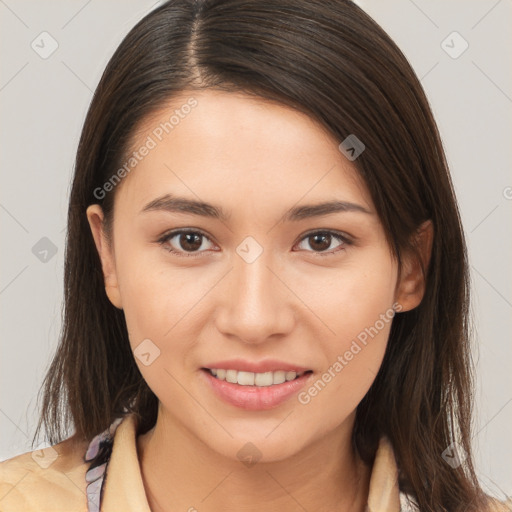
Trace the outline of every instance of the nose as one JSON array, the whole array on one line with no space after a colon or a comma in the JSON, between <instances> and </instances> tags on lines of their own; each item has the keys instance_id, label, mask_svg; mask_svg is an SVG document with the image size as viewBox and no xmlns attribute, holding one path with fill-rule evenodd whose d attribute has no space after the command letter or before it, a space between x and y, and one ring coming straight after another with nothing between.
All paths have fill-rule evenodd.
<instances>
[{"instance_id":1,"label":"nose","mask_svg":"<svg viewBox=\"0 0 512 512\"><path fill-rule=\"evenodd\" d=\"M257 260L249 263L242 258L235 255L233 266L219 290L219 305L216 312L216 325L218 330L226 336L238 339L243 342L250 344L260 344L272 337L284 337L292 331L295 323L295 306L298 300L290 289L283 271L276 267L264 251Z\"/></svg>"}]
</instances>

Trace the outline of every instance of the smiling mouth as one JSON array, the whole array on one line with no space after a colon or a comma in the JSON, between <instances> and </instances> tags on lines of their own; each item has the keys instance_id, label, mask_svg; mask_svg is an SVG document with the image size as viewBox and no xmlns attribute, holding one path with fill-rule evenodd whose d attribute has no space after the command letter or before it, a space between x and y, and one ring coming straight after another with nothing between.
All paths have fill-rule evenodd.
<instances>
[{"instance_id":1,"label":"smiling mouth","mask_svg":"<svg viewBox=\"0 0 512 512\"><path fill-rule=\"evenodd\" d=\"M306 374L312 373L312 370L300 372L279 370L260 373L241 371L231 369L201 368L217 379L223 381L244 386L249 386L268 387L295 380Z\"/></svg>"}]
</instances>

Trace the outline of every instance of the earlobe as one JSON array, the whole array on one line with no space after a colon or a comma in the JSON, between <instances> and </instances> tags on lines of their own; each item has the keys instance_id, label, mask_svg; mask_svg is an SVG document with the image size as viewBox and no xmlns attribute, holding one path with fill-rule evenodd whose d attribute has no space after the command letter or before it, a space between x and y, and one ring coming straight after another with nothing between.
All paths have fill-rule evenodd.
<instances>
[{"instance_id":1,"label":"earlobe","mask_svg":"<svg viewBox=\"0 0 512 512\"><path fill-rule=\"evenodd\" d=\"M104 279L106 293L111 303L117 308L122 309L122 303L117 278L113 248L107 239L103 227L104 214L101 206L97 204L93 204L88 207L86 211L89 224L101 262Z\"/></svg>"},{"instance_id":2,"label":"earlobe","mask_svg":"<svg viewBox=\"0 0 512 512\"><path fill-rule=\"evenodd\" d=\"M402 307L401 311L408 311L413 309L421 303L426 289L426 278L430 261L434 234L432 220L427 220L418 229L414 237L413 243L417 251L409 251L403 255L401 273L397 288L395 299Z\"/></svg>"}]
</instances>

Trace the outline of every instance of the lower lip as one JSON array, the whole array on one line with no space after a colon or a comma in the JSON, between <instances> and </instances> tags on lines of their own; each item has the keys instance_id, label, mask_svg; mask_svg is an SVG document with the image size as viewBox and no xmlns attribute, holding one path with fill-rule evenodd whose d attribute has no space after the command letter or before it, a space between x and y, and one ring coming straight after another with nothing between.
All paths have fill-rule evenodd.
<instances>
[{"instance_id":1,"label":"lower lip","mask_svg":"<svg viewBox=\"0 0 512 512\"><path fill-rule=\"evenodd\" d=\"M245 386L224 381L216 378L207 370L201 370L214 392L225 401L230 404L245 410L266 410L276 408L299 391L306 383L313 374L311 373L304 374L300 377L290 381L266 387L252 386Z\"/></svg>"}]
</instances>

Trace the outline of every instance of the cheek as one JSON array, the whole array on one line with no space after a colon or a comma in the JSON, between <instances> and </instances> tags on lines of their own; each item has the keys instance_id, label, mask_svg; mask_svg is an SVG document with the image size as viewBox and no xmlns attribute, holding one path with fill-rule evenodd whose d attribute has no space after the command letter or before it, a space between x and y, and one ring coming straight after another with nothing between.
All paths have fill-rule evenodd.
<instances>
[{"instance_id":1,"label":"cheek","mask_svg":"<svg viewBox=\"0 0 512 512\"><path fill-rule=\"evenodd\" d=\"M307 431L315 432L315 436L321 437L327 433L346 424L347 419L354 415L359 404L367 393L375 379L381 365L384 356L391 320L377 333L368 334L364 342L357 338L348 338L339 341L335 349L332 345L327 349L329 353L328 362L323 370L319 372L308 388L299 393L297 397L301 413L301 419L302 427Z\"/></svg>"},{"instance_id":2,"label":"cheek","mask_svg":"<svg viewBox=\"0 0 512 512\"><path fill-rule=\"evenodd\" d=\"M319 338L318 348L322 351L323 366L312 386L299 397L299 402L305 405L309 404L321 414L322 409L331 410L330 418L334 425L353 411L369 389L377 374L384 356L394 314L393 306L396 277L396 269L390 257L383 252L373 255L367 260L363 257L353 264L333 273L329 281L325 280L322 292L310 295L309 300L313 310L321 312L320 316L327 329L322 329L325 335ZM337 404L334 409L330 409L333 404Z\"/></svg>"},{"instance_id":3,"label":"cheek","mask_svg":"<svg viewBox=\"0 0 512 512\"><path fill-rule=\"evenodd\" d=\"M153 341L162 350L162 340L165 334L170 331L178 319L174 318L181 313L182 317L184 287L178 280L170 279L161 263L155 262L155 254L160 252L159 248L150 250L146 247L120 232L116 240L119 248L116 247L116 269L119 288L123 306L123 310L129 334L132 349L136 348L143 340L148 339Z\"/></svg>"},{"instance_id":4,"label":"cheek","mask_svg":"<svg viewBox=\"0 0 512 512\"><path fill-rule=\"evenodd\" d=\"M322 344L325 365L317 374L315 380L297 396L302 412L303 427L321 436L343 425L350 416L354 414L359 404L369 390L377 375L384 356L394 313L389 304L380 300L373 303L352 304L349 314L339 316L335 327L337 335L330 343L326 340Z\"/></svg>"},{"instance_id":5,"label":"cheek","mask_svg":"<svg viewBox=\"0 0 512 512\"><path fill-rule=\"evenodd\" d=\"M118 282L124 310L128 326L137 329L138 334L145 336L161 334L166 327L163 323L167 323L167 330L171 327L172 318L166 318L166 314L173 310L167 307L182 304L181 296L186 290L178 277L168 271L164 263L165 252L163 248L151 245L143 240L138 240L120 228L116 240L116 269ZM149 326L153 326L150 330L146 330Z\"/></svg>"},{"instance_id":6,"label":"cheek","mask_svg":"<svg viewBox=\"0 0 512 512\"><path fill-rule=\"evenodd\" d=\"M192 354L192 349L197 342L197 329L201 321L200 316L204 314L205 297L218 280L218 275L210 270L192 269L170 264L166 259L165 250L160 248L138 248L134 243L130 251L124 251L129 257L119 256L117 262L118 278L123 304L123 308L131 345L137 357L137 347L145 340L149 339L157 346L160 353L154 367L167 368L174 373L184 372L193 363L188 361ZM150 369L137 363L145 378Z\"/></svg>"},{"instance_id":7,"label":"cheek","mask_svg":"<svg viewBox=\"0 0 512 512\"><path fill-rule=\"evenodd\" d=\"M383 249L356 252L336 268L320 268L311 270L307 273L299 270L289 280L294 283L294 288L307 308L314 314L316 321L324 334L320 339L325 353L330 354L344 349L350 341L380 320L380 315L388 312L394 301L397 273L396 265L389 254ZM385 331L379 321L378 328Z\"/></svg>"},{"instance_id":8,"label":"cheek","mask_svg":"<svg viewBox=\"0 0 512 512\"><path fill-rule=\"evenodd\" d=\"M347 348L347 343L356 339L363 344L369 335L379 342L387 340L390 324L393 317L392 307L394 300L395 283L393 270L389 265L381 267L354 273L346 277L337 308L331 312L336 332L340 334L337 338L337 350Z\"/></svg>"},{"instance_id":9,"label":"cheek","mask_svg":"<svg viewBox=\"0 0 512 512\"><path fill-rule=\"evenodd\" d=\"M356 389L361 386L366 393L365 387L369 387L379 369L385 351L394 314L393 308L396 273L391 261L383 255L379 258L373 258L373 265L366 265L346 278L345 292L341 298L341 307L331 321L335 322L336 342L329 347L330 362L341 360L343 368L339 373L344 373L345 387Z\"/></svg>"},{"instance_id":10,"label":"cheek","mask_svg":"<svg viewBox=\"0 0 512 512\"><path fill-rule=\"evenodd\" d=\"M123 309L134 359L145 381L155 394L165 403L173 403L179 409L187 410L187 397L179 383L183 381L190 365L191 346L197 342L193 332L195 322L193 317L198 314L193 306L198 303L207 290L204 283L198 280L196 284L190 281L190 275L178 269L170 269L160 260L156 262L153 253L160 251L138 251L134 248L129 258L119 258L118 274L123 304Z\"/></svg>"}]
</instances>

